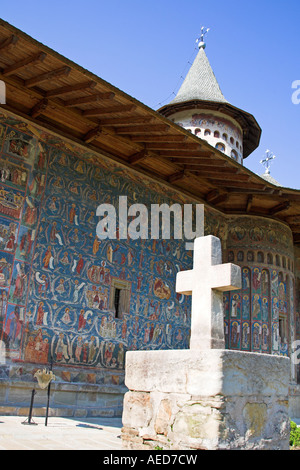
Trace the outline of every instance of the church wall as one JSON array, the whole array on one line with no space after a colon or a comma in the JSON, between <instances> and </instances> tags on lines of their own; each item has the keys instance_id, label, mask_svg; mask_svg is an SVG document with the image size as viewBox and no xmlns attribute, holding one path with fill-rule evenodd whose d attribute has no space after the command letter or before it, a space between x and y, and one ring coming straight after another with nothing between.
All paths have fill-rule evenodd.
<instances>
[{"instance_id":1,"label":"church wall","mask_svg":"<svg viewBox=\"0 0 300 470\"><path fill-rule=\"evenodd\" d=\"M5 365L0 368L0 395L3 402L12 404L23 402L19 389L7 398L5 388L10 389L12 383L28 383L27 399L35 371L52 360L57 379L54 388L58 403L70 403L73 397L74 409L81 405L84 409L92 395L95 407L121 410L124 388L124 358L127 350L144 349L185 349L189 347L190 324L190 299L175 293L176 272L192 268L192 254L180 240L141 240L123 239L99 241L96 236L97 219L96 212L99 204L106 203L118 208L119 196L127 196L129 206L135 203L145 204L149 208L151 204L196 203L182 194L107 159L13 117L0 115L0 304L1 357L5 357ZM287 226L274 220L248 216L226 216L205 205L205 235L214 235L221 238L224 262L232 262L242 267L243 289L224 295L226 348L284 355L289 355L297 324L294 320L294 257L291 231ZM115 297L117 288L122 291L120 316L115 313ZM101 393L105 402L95 400L95 393ZM118 394L118 399L110 398L105 397L108 393ZM60 388L68 383L70 388Z\"/></svg>"},{"instance_id":2,"label":"church wall","mask_svg":"<svg viewBox=\"0 0 300 470\"><path fill-rule=\"evenodd\" d=\"M137 349L183 349L188 347L190 320L190 300L175 294L176 271L191 268L192 257L180 240L135 240L129 239L99 240L96 235L97 222L96 211L99 204L106 203L118 208L119 196L127 196L129 206L135 203L145 204L149 209L151 204L187 202L184 197L107 159L95 155L64 140L44 132L29 124L1 114L0 127L0 287L1 315L0 319L1 339L5 347L6 364L15 364L6 375L32 380L34 369L28 374L24 364L39 365L50 363L52 357L59 381L103 383L103 370L110 371L109 380L120 385L123 379L118 371L123 373L125 351ZM115 298L117 289L120 295L118 303L121 309L118 316L115 311Z\"/></svg>"},{"instance_id":3,"label":"church wall","mask_svg":"<svg viewBox=\"0 0 300 470\"><path fill-rule=\"evenodd\" d=\"M294 251L292 233L287 226L274 220L251 216L224 217L220 218L215 211L207 211L205 232L210 233L216 226L216 233L222 240L224 262L230 262L240 265L242 269L242 290L224 294L226 348L289 356L292 351L292 344L295 338L295 321L294 317L295 305Z\"/></svg>"}]
</instances>

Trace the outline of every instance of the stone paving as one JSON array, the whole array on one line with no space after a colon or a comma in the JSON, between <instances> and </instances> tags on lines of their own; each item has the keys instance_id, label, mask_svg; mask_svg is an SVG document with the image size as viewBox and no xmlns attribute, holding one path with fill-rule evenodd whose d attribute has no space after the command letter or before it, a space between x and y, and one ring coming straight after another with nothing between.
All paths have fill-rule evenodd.
<instances>
[{"instance_id":1,"label":"stone paving","mask_svg":"<svg viewBox=\"0 0 300 470\"><path fill-rule=\"evenodd\" d=\"M33 417L32 420L36 425L21 424L28 421L27 418L20 416L0 416L0 450L105 450L110 451L122 449L121 434L122 423L120 418L82 418L78 419L74 418L49 417L45 427L45 417Z\"/></svg>"}]
</instances>

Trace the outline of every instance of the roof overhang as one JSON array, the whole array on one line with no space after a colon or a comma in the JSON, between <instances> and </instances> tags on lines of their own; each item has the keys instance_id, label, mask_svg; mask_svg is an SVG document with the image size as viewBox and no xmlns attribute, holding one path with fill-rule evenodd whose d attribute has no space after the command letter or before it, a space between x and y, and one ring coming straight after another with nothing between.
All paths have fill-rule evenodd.
<instances>
[{"instance_id":1,"label":"roof overhang","mask_svg":"<svg viewBox=\"0 0 300 470\"><path fill-rule=\"evenodd\" d=\"M0 20L0 79L6 83L6 104L0 106L3 112L11 113L39 127L71 141L94 153L95 157L100 159L104 156L120 163L126 167L145 175L192 198L196 202L203 202L225 214L241 214L261 216L279 220L288 224L292 229L295 243L300 243L300 191L278 187L266 181L189 132L105 81L55 52L2 20ZM234 108L230 106L230 112L234 113Z\"/></svg>"},{"instance_id":2,"label":"roof overhang","mask_svg":"<svg viewBox=\"0 0 300 470\"><path fill-rule=\"evenodd\" d=\"M254 116L226 102L207 101L201 100L192 100L188 101L166 105L158 110L159 113L168 118L177 112L196 109L201 110L205 110L216 111L228 116L235 120L239 124L242 129L243 135L243 158L247 158L258 146L261 138L261 129Z\"/></svg>"}]
</instances>

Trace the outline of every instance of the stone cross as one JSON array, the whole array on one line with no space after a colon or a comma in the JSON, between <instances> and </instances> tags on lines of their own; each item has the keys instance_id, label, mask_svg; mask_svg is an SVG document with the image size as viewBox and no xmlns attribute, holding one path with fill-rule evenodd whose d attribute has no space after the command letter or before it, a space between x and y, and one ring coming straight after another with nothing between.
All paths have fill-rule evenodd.
<instances>
[{"instance_id":1,"label":"stone cross","mask_svg":"<svg viewBox=\"0 0 300 470\"><path fill-rule=\"evenodd\" d=\"M225 349L224 328L223 301L223 292L239 289L241 288L241 267L230 263L226 264L222 264L222 254L221 243L219 239L213 236L197 237L194 243L194 250L193 269L188 271L182 271L177 273L176 286L176 292L186 295L192 295L191 334L190 345L190 349Z\"/></svg>"}]
</instances>

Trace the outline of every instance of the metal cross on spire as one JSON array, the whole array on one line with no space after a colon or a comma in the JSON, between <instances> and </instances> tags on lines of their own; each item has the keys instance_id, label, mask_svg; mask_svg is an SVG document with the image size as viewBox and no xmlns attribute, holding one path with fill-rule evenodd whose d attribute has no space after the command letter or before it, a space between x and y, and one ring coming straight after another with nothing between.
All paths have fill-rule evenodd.
<instances>
[{"instance_id":1,"label":"metal cross on spire","mask_svg":"<svg viewBox=\"0 0 300 470\"><path fill-rule=\"evenodd\" d=\"M198 43L199 50L201 48L205 49L206 45L206 43L204 41L204 36L209 32L210 28L205 28L203 25L201 28L201 33L200 38L197 38L196 43Z\"/></svg>"},{"instance_id":2,"label":"metal cross on spire","mask_svg":"<svg viewBox=\"0 0 300 470\"><path fill-rule=\"evenodd\" d=\"M260 161L260 165L261 163L265 168L265 174L270 174L270 166L273 161L276 157L271 151L267 149L265 153L266 155L266 157Z\"/></svg>"}]
</instances>

